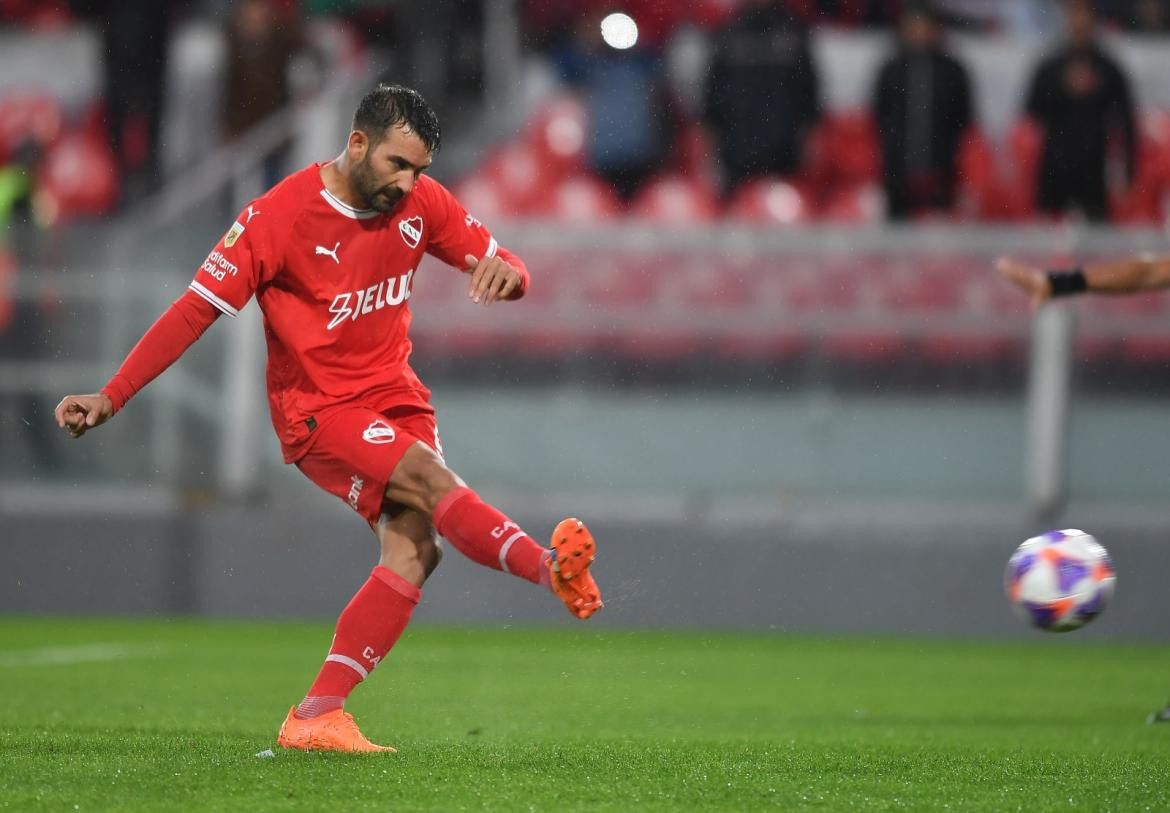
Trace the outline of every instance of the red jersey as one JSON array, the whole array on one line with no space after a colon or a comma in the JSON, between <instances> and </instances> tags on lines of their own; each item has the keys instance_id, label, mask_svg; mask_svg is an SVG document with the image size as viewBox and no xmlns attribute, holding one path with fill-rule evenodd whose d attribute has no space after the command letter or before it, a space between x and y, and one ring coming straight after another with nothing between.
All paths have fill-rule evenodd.
<instances>
[{"instance_id":1,"label":"red jersey","mask_svg":"<svg viewBox=\"0 0 1170 813\"><path fill-rule=\"evenodd\" d=\"M407 363L412 346L408 336L412 284L424 252L462 269L466 255L494 257L500 247L485 227L467 213L441 184L423 175L392 213L354 209L327 192L317 163L290 176L245 208L197 272L190 289L233 318L254 294L262 311L268 350L267 379L271 416L286 462L297 460L310 447L310 422L322 423L336 407L357 404L379 410L400 404L429 408L429 393Z\"/></svg>"}]
</instances>

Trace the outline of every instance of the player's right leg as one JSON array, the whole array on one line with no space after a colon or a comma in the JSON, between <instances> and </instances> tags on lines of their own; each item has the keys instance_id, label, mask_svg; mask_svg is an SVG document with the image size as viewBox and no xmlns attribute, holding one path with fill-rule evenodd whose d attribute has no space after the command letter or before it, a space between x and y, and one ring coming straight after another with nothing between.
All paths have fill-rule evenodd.
<instances>
[{"instance_id":1,"label":"player's right leg","mask_svg":"<svg viewBox=\"0 0 1170 813\"><path fill-rule=\"evenodd\" d=\"M534 583L545 585L561 599L572 614L581 619L587 618L603 606L599 590L590 571L596 548L595 542L583 523L575 519L562 522L554 533L552 550L540 546L514 522L493 506L485 502L452 471L435 450L420 441L405 452L390 478L385 493L386 500L406 505L429 514L437 531L463 554L485 567L507 572Z\"/></svg>"}]
</instances>

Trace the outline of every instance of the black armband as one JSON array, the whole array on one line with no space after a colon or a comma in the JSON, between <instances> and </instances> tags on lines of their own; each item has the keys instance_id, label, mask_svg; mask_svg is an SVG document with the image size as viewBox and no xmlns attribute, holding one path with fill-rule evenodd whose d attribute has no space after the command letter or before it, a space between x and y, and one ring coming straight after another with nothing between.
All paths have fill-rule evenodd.
<instances>
[{"instance_id":1,"label":"black armband","mask_svg":"<svg viewBox=\"0 0 1170 813\"><path fill-rule=\"evenodd\" d=\"M1047 274L1052 296L1057 297L1082 293L1089 289L1083 268L1074 268L1066 270L1049 270Z\"/></svg>"}]
</instances>

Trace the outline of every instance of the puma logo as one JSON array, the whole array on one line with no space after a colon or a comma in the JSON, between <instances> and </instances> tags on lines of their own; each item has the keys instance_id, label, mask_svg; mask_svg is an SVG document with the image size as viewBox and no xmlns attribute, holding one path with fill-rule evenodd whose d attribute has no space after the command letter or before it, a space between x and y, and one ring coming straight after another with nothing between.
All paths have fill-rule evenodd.
<instances>
[{"instance_id":1,"label":"puma logo","mask_svg":"<svg viewBox=\"0 0 1170 813\"><path fill-rule=\"evenodd\" d=\"M325 255L330 257L339 265L339 260L337 254L340 244L339 240L331 250L319 245L316 246L315 251L315 255Z\"/></svg>"},{"instance_id":2,"label":"puma logo","mask_svg":"<svg viewBox=\"0 0 1170 813\"><path fill-rule=\"evenodd\" d=\"M247 211L248 212L247 217L245 223L250 223L250 221L253 217L262 213L263 212L258 211L254 211L253 206L249 204Z\"/></svg>"}]
</instances>

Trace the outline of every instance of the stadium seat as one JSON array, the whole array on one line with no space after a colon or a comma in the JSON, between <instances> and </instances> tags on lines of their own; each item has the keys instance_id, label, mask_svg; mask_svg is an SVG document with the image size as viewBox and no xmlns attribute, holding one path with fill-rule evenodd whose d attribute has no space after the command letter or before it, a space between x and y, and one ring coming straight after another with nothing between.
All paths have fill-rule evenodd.
<instances>
[{"instance_id":1,"label":"stadium seat","mask_svg":"<svg viewBox=\"0 0 1170 813\"><path fill-rule=\"evenodd\" d=\"M544 165L546 172L555 177L562 178L580 172L584 167L585 146L587 134L587 111L581 100L572 96L560 96L544 104L528 121L524 137L533 147Z\"/></svg>"},{"instance_id":2,"label":"stadium seat","mask_svg":"<svg viewBox=\"0 0 1170 813\"><path fill-rule=\"evenodd\" d=\"M732 220L751 223L785 226L803 225L811 221L813 216L813 206L802 188L784 179L771 177L748 181L736 189L726 207L726 216Z\"/></svg>"},{"instance_id":3,"label":"stadium seat","mask_svg":"<svg viewBox=\"0 0 1170 813\"><path fill-rule=\"evenodd\" d=\"M72 134L64 137L51 147L40 167L34 204L39 217L47 224L56 224L76 217L99 215L110 211L117 201L119 187L117 170L112 153L105 142L86 135Z\"/></svg>"},{"instance_id":4,"label":"stadium seat","mask_svg":"<svg viewBox=\"0 0 1170 813\"><path fill-rule=\"evenodd\" d=\"M1008 200L1010 196L1005 196L1002 181L996 160L995 151L987 136L979 128L971 127L964 135L960 142L956 164L958 193L957 209L963 217L984 220L1006 220L1010 215Z\"/></svg>"},{"instance_id":5,"label":"stadium seat","mask_svg":"<svg viewBox=\"0 0 1170 813\"><path fill-rule=\"evenodd\" d=\"M827 221L855 225L866 225L879 223L883 220L885 212L885 200L884 193L878 185L870 183L848 187L840 187L830 192L826 197L820 211L820 218Z\"/></svg>"},{"instance_id":6,"label":"stadium seat","mask_svg":"<svg viewBox=\"0 0 1170 813\"><path fill-rule=\"evenodd\" d=\"M484 175L477 174L464 178L453 186L452 193L470 214L486 223L493 223L503 218L518 216L524 212L518 201L507 198L502 192L500 186Z\"/></svg>"},{"instance_id":7,"label":"stadium seat","mask_svg":"<svg viewBox=\"0 0 1170 813\"><path fill-rule=\"evenodd\" d=\"M692 122L682 127L675 139L672 151L671 170L680 173L715 194L720 186L717 174L716 149L713 137L702 125L696 122Z\"/></svg>"},{"instance_id":8,"label":"stadium seat","mask_svg":"<svg viewBox=\"0 0 1170 813\"><path fill-rule=\"evenodd\" d=\"M805 162L805 171L814 188L832 190L874 183L880 179L881 166L880 149L875 125L869 113L863 110L826 115L814 129L809 139Z\"/></svg>"},{"instance_id":9,"label":"stadium seat","mask_svg":"<svg viewBox=\"0 0 1170 813\"><path fill-rule=\"evenodd\" d=\"M1140 113L1139 148L1133 183L1112 201L1112 216L1115 222L1122 224L1152 224L1162 222L1166 217L1166 198L1170 191L1170 113L1162 110L1147 110Z\"/></svg>"},{"instance_id":10,"label":"stadium seat","mask_svg":"<svg viewBox=\"0 0 1170 813\"><path fill-rule=\"evenodd\" d=\"M54 97L46 93L35 91L8 93L0 99L0 163L10 159L22 145L29 143L45 148L57 141L61 135L63 118L60 106Z\"/></svg>"},{"instance_id":11,"label":"stadium seat","mask_svg":"<svg viewBox=\"0 0 1170 813\"><path fill-rule=\"evenodd\" d=\"M520 140L507 143L491 154L475 173L474 177L480 178L495 186L503 207L508 212L520 213L527 211L537 204L537 200L546 190L555 177L547 164L543 161L541 152L527 141Z\"/></svg>"},{"instance_id":12,"label":"stadium seat","mask_svg":"<svg viewBox=\"0 0 1170 813\"><path fill-rule=\"evenodd\" d=\"M1014 357L1021 357L1024 352L1024 342L1014 337L990 334L941 333L928 335L922 339L918 349L919 356L923 361L934 364L948 364L1001 363Z\"/></svg>"},{"instance_id":13,"label":"stadium seat","mask_svg":"<svg viewBox=\"0 0 1170 813\"><path fill-rule=\"evenodd\" d=\"M709 222L716 218L718 211L718 203L713 189L678 172L653 178L636 195L630 205L630 213L637 218L656 222L681 224Z\"/></svg>"},{"instance_id":14,"label":"stadium seat","mask_svg":"<svg viewBox=\"0 0 1170 813\"><path fill-rule=\"evenodd\" d=\"M544 190L535 198L529 211L533 214L571 223L587 223L615 218L621 214L623 209L621 201L614 189L599 178L587 175L577 175L563 180Z\"/></svg>"},{"instance_id":15,"label":"stadium seat","mask_svg":"<svg viewBox=\"0 0 1170 813\"><path fill-rule=\"evenodd\" d=\"M831 360L847 363L862 364L883 364L892 362L904 355L908 342L905 337L892 333L874 331L826 336L820 344L821 352Z\"/></svg>"},{"instance_id":16,"label":"stadium seat","mask_svg":"<svg viewBox=\"0 0 1170 813\"><path fill-rule=\"evenodd\" d=\"M1012 219L1024 220L1036 217L1036 194L1043 147L1043 133L1039 125L1029 119L1021 119L1012 126L1008 136L1007 194L1003 200Z\"/></svg>"}]
</instances>

